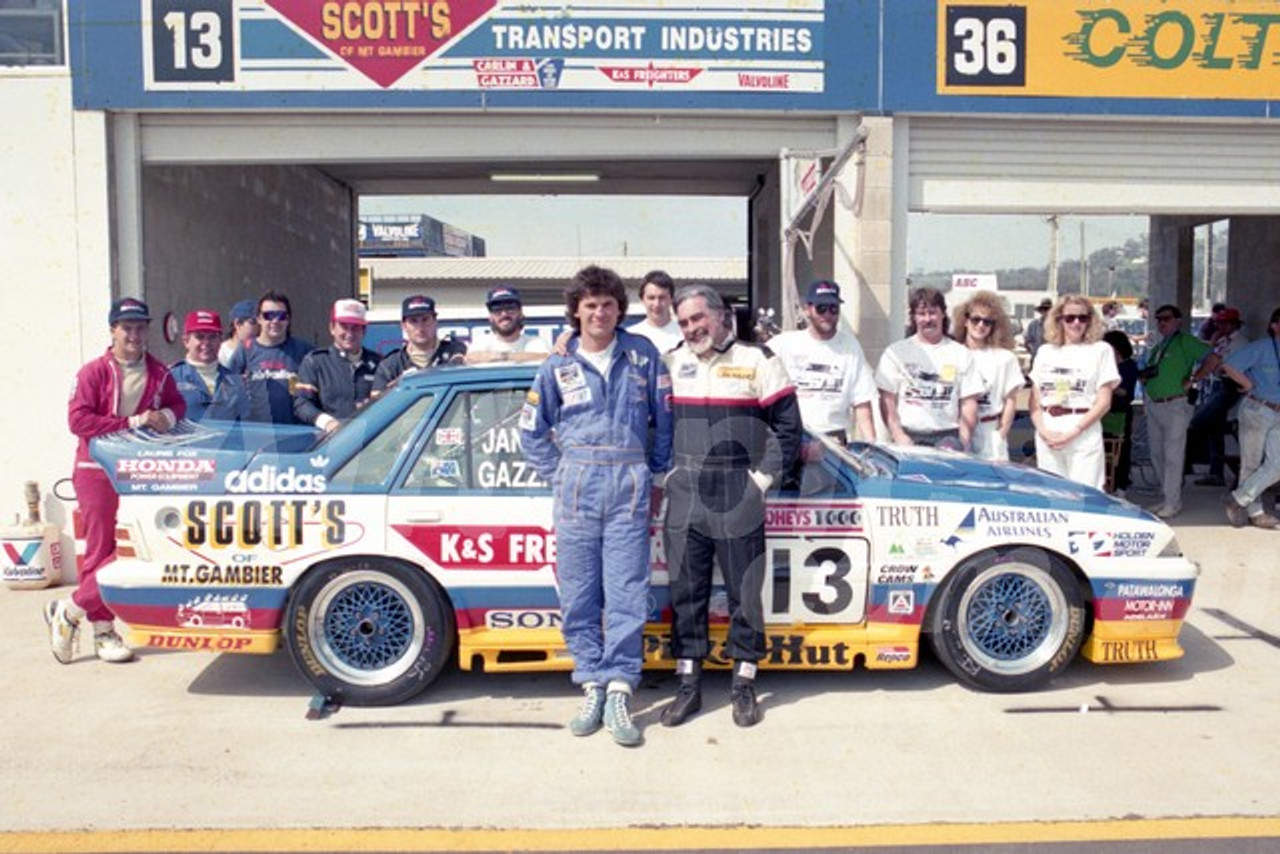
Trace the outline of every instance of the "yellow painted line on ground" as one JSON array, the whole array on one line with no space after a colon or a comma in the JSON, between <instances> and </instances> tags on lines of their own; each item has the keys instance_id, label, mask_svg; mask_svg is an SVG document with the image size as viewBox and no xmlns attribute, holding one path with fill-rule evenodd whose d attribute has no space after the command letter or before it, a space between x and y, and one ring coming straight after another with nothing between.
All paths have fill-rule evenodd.
<instances>
[{"instance_id":1,"label":"yellow painted line on ground","mask_svg":"<svg viewBox=\"0 0 1280 854\"><path fill-rule=\"evenodd\" d=\"M231 830L226 829L35 832L0 832L0 852L62 852L70 854L85 852L261 852L363 851L394 852L491 851L577 851L739 849L797 849L1017 843L1034 843L1260 837L1280 839L1280 817L1211 818L974 824L881 825L852 827L687 827L536 830L420 829L411 828Z\"/></svg>"}]
</instances>

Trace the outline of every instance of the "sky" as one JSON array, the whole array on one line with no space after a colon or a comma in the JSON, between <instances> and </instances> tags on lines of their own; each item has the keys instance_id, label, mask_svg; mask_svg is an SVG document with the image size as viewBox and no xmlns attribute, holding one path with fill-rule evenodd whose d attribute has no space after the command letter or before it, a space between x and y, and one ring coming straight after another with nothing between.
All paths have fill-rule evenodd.
<instances>
[{"instance_id":1,"label":"sky","mask_svg":"<svg viewBox=\"0 0 1280 854\"><path fill-rule=\"evenodd\" d=\"M418 197L367 197L361 200L361 214L428 214L486 239L486 251L493 256L571 256L728 257L745 254L747 245L746 202L739 198L594 196L422 196ZM907 271L958 270L977 272L1025 267L1048 267L1052 231L1042 217L1030 215L1005 216L912 214L908 220ZM1086 217L1062 216L1059 227L1059 260L1081 257L1081 222L1087 252L1122 243L1147 232L1146 216Z\"/></svg>"}]
</instances>

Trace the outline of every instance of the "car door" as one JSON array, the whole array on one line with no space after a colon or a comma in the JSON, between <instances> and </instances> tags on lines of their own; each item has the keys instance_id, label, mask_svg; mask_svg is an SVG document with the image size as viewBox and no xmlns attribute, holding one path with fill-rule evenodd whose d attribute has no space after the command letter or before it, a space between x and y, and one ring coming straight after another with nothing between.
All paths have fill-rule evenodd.
<instances>
[{"instance_id":1,"label":"car door","mask_svg":"<svg viewBox=\"0 0 1280 854\"><path fill-rule=\"evenodd\" d=\"M454 603L459 630L503 628L554 629L560 625L554 578L555 542L552 526L552 491L526 461L521 448L519 418L528 386L518 383L454 388L418 445L415 456L389 495L388 548L421 564L441 583Z\"/></svg>"}]
</instances>

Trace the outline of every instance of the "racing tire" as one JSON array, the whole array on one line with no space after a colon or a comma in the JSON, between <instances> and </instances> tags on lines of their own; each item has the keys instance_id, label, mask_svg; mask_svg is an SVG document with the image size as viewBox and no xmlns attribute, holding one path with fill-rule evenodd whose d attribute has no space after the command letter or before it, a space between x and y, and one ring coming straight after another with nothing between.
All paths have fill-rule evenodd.
<instances>
[{"instance_id":1,"label":"racing tire","mask_svg":"<svg viewBox=\"0 0 1280 854\"><path fill-rule=\"evenodd\" d=\"M1040 689L1074 660L1083 641L1087 623L1083 591L1073 573L1056 557L1038 549L1020 548L989 553L963 564L947 580L934 614L930 641L938 658L962 683L981 690L995 692L1019 692Z\"/></svg>"},{"instance_id":2,"label":"racing tire","mask_svg":"<svg viewBox=\"0 0 1280 854\"><path fill-rule=\"evenodd\" d=\"M452 609L436 583L419 568L384 559L365 558L325 564L310 571L300 580L289 603L284 628L289 654L296 667L320 694L335 701L356 706L391 705L409 700L427 688L440 674L449 658L455 641L455 619Z\"/></svg>"}]
</instances>

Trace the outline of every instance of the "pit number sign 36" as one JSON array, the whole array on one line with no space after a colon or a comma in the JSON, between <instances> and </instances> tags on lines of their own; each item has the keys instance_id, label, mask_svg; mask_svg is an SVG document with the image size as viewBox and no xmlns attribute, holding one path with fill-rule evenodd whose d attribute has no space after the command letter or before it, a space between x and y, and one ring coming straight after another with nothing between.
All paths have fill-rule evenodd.
<instances>
[{"instance_id":1,"label":"pit number sign 36","mask_svg":"<svg viewBox=\"0 0 1280 854\"><path fill-rule=\"evenodd\" d=\"M158 82L176 83L187 82L230 82L234 80L235 28L232 12L232 0L151 0L150 52L153 78Z\"/></svg>"},{"instance_id":2,"label":"pit number sign 36","mask_svg":"<svg viewBox=\"0 0 1280 854\"><path fill-rule=\"evenodd\" d=\"M946 7L945 78L947 86L1025 86L1027 49L1026 40L1026 6L990 6L960 5Z\"/></svg>"}]
</instances>

